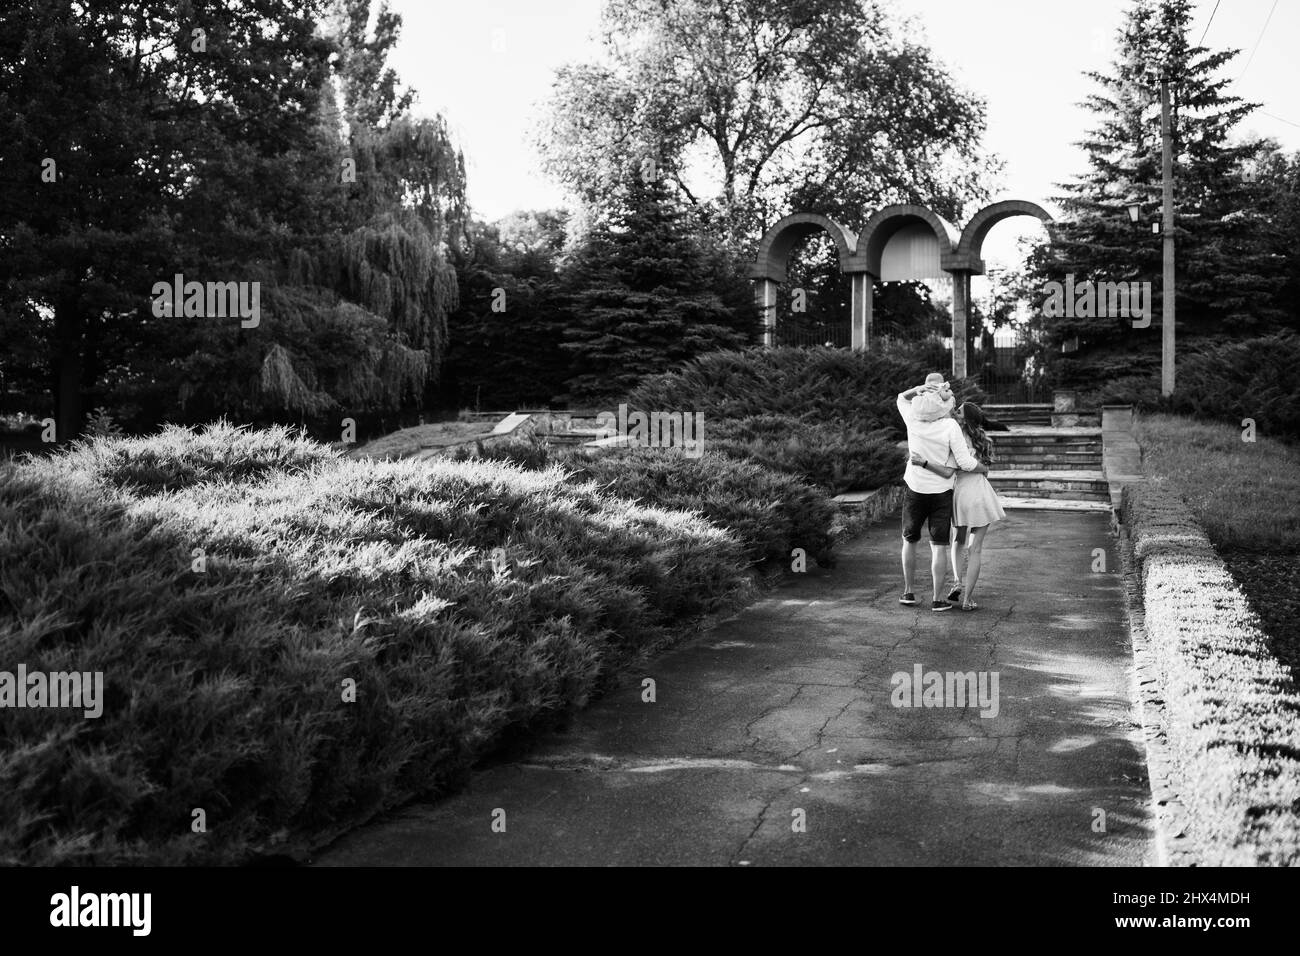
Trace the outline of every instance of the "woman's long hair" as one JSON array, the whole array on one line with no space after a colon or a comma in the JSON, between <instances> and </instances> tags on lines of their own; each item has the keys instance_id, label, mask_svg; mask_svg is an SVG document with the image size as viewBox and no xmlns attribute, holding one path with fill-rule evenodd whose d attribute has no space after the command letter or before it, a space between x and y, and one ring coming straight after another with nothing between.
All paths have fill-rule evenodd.
<instances>
[{"instance_id":1,"label":"woman's long hair","mask_svg":"<svg viewBox=\"0 0 1300 956\"><path fill-rule=\"evenodd\" d=\"M986 420L980 407L970 402L965 402L960 406L961 424L962 430L973 450L975 456L983 465L990 465L993 461L994 454L992 441L987 435L984 429Z\"/></svg>"}]
</instances>

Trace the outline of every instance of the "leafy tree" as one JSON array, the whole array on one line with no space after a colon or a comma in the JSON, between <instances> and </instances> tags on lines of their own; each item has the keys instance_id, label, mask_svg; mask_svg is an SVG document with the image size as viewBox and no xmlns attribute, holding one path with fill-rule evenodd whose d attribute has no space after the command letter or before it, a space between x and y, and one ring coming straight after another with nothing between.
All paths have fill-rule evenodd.
<instances>
[{"instance_id":1,"label":"leafy tree","mask_svg":"<svg viewBox=\"0 0 1300 956\"><path fill-rule=\"evenodd\" d=\"M374 35L366 38L370 0L253 0L235 5L102 2L85 7L48 0L29 0L6 8L0 42L0 177L6 189L0 208L0 329L26 328L23 354L50 355L61 439L76 435L85 398L107 395L139 425L167 418L309 416L343 408L390 408L419 395L436 374L456 285L444 249L463 204L463 163L440 120L410 120L403 112L411 99L382 62L401 22L381 6ZM193 280L260 282L262 313L255 329L233 320L154 315L151 289L177 273Z\"/></svg>"},{"instance_id":2,"label":"leafy tree","mask_svg":"<svg viewBox=\"0 0 1300 956\"><path fill-rule=\"evenodd\" d=\"M602 55L600 62L569 65L560 71L541 140L550 170L578 196L592 222L606 211L629 166L654 163L669 178L680 199L695 207L734 249L756 241L764 225L794 208L813 209L856 221L865 209L896 201L922 201L954 219L965 204L984 198L983 180L992 167L977 147L984 127L983 103L958 88L926 48L903 35L907 27L890 19L876 0L607 0Z\"/></svg>"},{"instance_id":3,"label":"leafy tree","mask_svg":"<svg viewBox=\"0 0 1300 956\"><path fill-rule=\"evenodd\" d=\"M742 346L755 340L758 316L744 278L694 237L685 212L671 197L663 176L640 176L639 167L631 171L620 208L586 237L563 274L568 320L563 346L572 356L572 371L565 400L580 403L625 394L638 380L704 352ZM731 289L724 298L719 289Z\"/></svg>"},{"instance_id":4,"label":"leafy tree","mask_svg":"<svg viewBox=\"0 0 1300 956\"><path fill-rule=\"evenodd\" d=\"M270 292L267 326L244 356L211 340L192 352L182 366L191 381L206 381L207 403L187 409L191 417L209 418L214 411L260 417L334 420L347 416L385 415L430 400L447 344L446 320L457 301L456 276L448 257L448 243L456 240L464 214L464 164L441 118L415 119L405 112L414 94L401 89L386 60L402 22L381 3L373 36L366 35L371 0L337 0L321 29L338 51L335 70L324 80L318 100L316 135L293 175L308 194L280 229L271 255L276 280Z\"/></svg>"}]
</instances>

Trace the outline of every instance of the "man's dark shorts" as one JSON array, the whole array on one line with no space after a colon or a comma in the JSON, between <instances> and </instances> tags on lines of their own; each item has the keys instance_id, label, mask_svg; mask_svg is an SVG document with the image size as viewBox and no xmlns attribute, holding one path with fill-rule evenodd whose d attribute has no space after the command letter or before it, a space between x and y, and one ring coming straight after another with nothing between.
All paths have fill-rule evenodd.
<instances>
[{"instance_id":1,"label":"man's dark shorts","mask_svg":"<svg viewBox=\"0 0 1300 956\"><path fill-rule=\"evenodd\" d=\"M910 543L920 541L922 525L928 520L930 539L934 544L948 545L950 540L953 490L931 494L917 493L905 486L902 516L902 538Z\"/></svg>"}]
</instances>

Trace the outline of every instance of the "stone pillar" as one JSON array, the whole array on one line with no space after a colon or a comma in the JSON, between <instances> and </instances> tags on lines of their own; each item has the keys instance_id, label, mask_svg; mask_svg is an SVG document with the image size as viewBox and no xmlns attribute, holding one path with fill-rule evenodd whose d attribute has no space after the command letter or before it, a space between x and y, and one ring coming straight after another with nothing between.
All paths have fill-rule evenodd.
<instances>
[{"instance_id":1,"label":"stone pillar","mask_svg":"<svg viewBox=\"0 0 1300 956\"><path fill-rule=\"evenodd\" d=\"M851 283L851 346L853 350L869 351L872 327L874 282L874 276L866 272L850 273Z\"/></svg>"},{"instance_id":2,"label":"stone pillar","mask_svg":"<svg viewBox=\"0 0 1300 956\"><path fill-rule=\"evenodd\" d=\"M775 337L777 290L778 286L777 282L769 278L759 278L754 280L755 303L761 311L763 330L763 346L771 348L775 342Z\"/></svg>"},{"instance_id":3,"label":"stone pillar","mask_svg":"<svg viewBox=\"0 0 1300 956\"><path fill-rule=\"evenodd\" d=\"M952 270L953 292L952 331L952 377L956 379L966 377L968 368L967 345L968 317L970 297L970 272L965 270Z\"/></svg>"},{"instance_id":4,"label":"stone pillar","mask_svg":"<svg viewBox=\"0 0 1300 956\"><path fill-rule=\"evenodd\" d=\"M1104 405L1102 409L1102 425L1103 433L1120 433L1131 434L1134 417L1132 405Z\"/></svg>"},{"instance_id":5,"label":"stone pillar","mask_svg":"<svg viewBox=\"0 0 1300 956\"><path fill-rule=\"evenodd\" d=\"M1052 427L1076 427L1082 424L1077 405L1077 392L1073 390L1058 389L1053 391L1053 410L1051 414Z\"/></svg>"}]
</instances>

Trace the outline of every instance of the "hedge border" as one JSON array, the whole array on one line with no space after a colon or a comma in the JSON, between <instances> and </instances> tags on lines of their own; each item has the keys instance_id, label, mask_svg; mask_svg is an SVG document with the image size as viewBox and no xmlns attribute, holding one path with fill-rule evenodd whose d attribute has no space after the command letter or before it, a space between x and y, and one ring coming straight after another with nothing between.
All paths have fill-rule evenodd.
<instances>
[{"instance_id":1,"label":"hedge border","mask_svg":"<svg viewBox=\"0 0 1300 956\"><path fill-rule=\"evenodd\" d=\"M1139 615L1134 627L1138 685L1154 683L1155 694L1142 699L1148 743L1153 748L1152 785L1166 863L1217 866L1300 865L1300 694L1288 670L1272 656L1257 617L1183 499L1162 480L1147 480L1124 488L1121 507L1125 551L1133 560Z\"/></svg>"}]
</instances>

